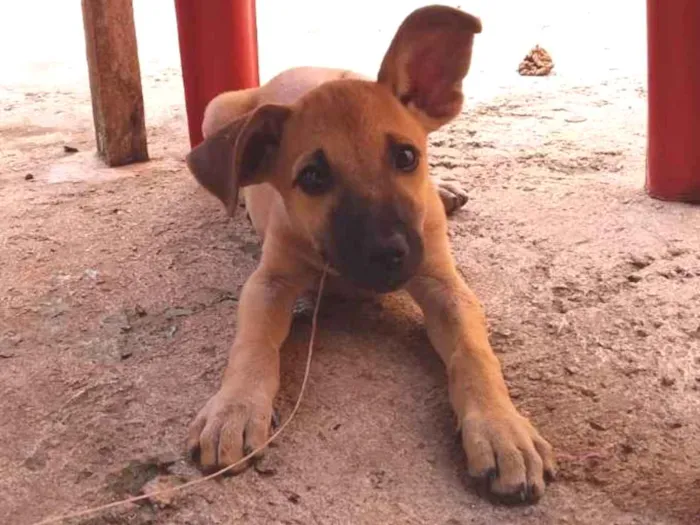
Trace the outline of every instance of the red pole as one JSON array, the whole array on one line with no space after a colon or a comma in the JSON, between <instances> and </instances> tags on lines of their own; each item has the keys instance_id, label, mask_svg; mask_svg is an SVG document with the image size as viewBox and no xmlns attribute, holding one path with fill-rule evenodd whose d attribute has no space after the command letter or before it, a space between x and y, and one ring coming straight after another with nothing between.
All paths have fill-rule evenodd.
<instances>
[{"instance_id":1,"label":"red pole","mask_svg":"<svg viewBox=\"0 0 700 525\"><path fill-rule=\"evenodd\" d=\"M700 202L700 0L647 0L648 52L648 116L647 191L652 197L669 201Z\"/></svg>"},{"instance_id":2,"label":"red pole","mask_svg":"<svg viewBox=\"0 0 700 525\"><path fill-rule=\"evenodd\" d=\"M208 102L222 92L259 86L255 0L175 0L180 52L190 141L192 148L202 141L201 127L204 110Z\"/></svg>"}]
</instances>

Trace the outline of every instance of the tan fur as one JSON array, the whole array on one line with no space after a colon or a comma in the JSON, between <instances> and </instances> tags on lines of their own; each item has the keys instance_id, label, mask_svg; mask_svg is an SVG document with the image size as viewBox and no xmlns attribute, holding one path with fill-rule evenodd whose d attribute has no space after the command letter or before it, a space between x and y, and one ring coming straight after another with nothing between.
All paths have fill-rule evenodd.
<instances>
[{"instance_id":1,"label":"tan fur","mask_svg":"<svg viewBox=\"0 0 700 525\"><path fill-rule=\"evenodd\" d=\"M290 329L293 304L301 295L313 289L326 262L324 248L333 212L339 207L343 192L336 188L321 196L309 196L295 187L295 178L316 150L321 149L332 163L339 188L350 188L362 201L409 211L407 223L421 237L424 253L416 271L404 286L423 311L430 340L447 367L451 405L459 419L470 476L486 479L493 494L507 500L536 501L544 492L546 474L553 474L555 468L551 447L511 403L498 361L489 344L484 314L477 299L457 271L448 245L446 209L435 182L428 174L427 134L457 116L462 104L461 82L468 70L474 34L482 30L478 19L453 9L435 6L417 10L402 24L384 60L376 82L343 70L302 68L285 71L260 88L220 95L207 107L203 127L206 140L189 155L188 164L196 177L234 213L239 186L243 188L246 207L257 232L264 240L260 264L243 288L238 309L238 330L219 392L211 398L190 427L189 445L202 467L209 469L232 464L266 439L280 378L278 352ZM402 174L387 159L387 138L415 146L421 159L414 173ZM348 288L344 275L334 269L335 281ZM434 62L427 70L420 58Z\"/></svg>"}]
</instances>

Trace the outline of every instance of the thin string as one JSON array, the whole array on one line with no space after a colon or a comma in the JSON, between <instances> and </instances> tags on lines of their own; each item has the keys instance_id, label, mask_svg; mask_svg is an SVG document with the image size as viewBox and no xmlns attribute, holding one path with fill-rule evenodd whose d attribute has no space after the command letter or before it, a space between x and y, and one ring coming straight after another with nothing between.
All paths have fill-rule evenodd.
<instances>
[{"instance_id":1,"label":"thin string","mask_svg":"<svg viewBox=\"0 0 700 525\"><path fill-rule=\"evenodd\" d=\"M211 474L174 487L158 490L96 507L48 518L33 525L46 525L58 523L70 519L82 517L158 496L176 493L211 480L222 475L254 457L262 451L280 435L295 416L301 404L307 385L309 377L317 327L317 319L326 278L329 266L326 266L321 277L314 309L304 377L297 400L289 416L284 422L262 445L245 456L238 461Z\"/></svg>"}]
</instances>

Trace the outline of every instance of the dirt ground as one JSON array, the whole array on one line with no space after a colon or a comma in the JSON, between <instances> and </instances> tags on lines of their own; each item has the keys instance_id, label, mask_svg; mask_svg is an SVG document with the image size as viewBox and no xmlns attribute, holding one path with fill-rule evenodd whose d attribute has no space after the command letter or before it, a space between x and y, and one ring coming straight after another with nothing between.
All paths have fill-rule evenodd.
<instances>
[{"instance_id":1,"label":"dirt ground","mask_svg":"<svg viewBox=\"0 0 700 525\"><path fill-rule=\"evenodd\" d=\"M555 446L562 471L537 506L507 509L480 499L468 481L447 398L444 369L428 343L418 310L401 294L372 303L324 303L309 387L301 411L257 471L199 486L168 501L143 503L80 521L84 524L350 524L700 524L700 208L651 200L644 193L646 105L643 22L639 1L595 2L566 13L553 2L510 3L511 10L476 2L461 5L484 18L485 33L477 45L473 73L465 85L470 99L458 121L432 136L432 162L435 172L466 184L472 200L451 221L451 235L458 264L487 308L492 337L516 403ZM182 162L188 145L170 2L137 2L151 162L110 171L96 159L81 39L79 7L45 7L42 35L56 45L26 47L27 57L9 57L0 94L0 523L19 525L137 493L160 477L177 482L199 476L182 458L187 425L217 386L234 333L238 291L256 264L260 248L243 215L229 221L218 203L198 187ZM260 7L263 80L284 66L333 63L372 71L398 21L418 2L407 2L367 22L362 47L348 49L346 25L311 20L284 57L272 44L295 34L284 5ZM284 419L296 398L303 373L310 323L299 317L283 352L283 384L278 405ZM537 79L517 77L517 62L538 42L554 55L555 76ZM141 30L155 13L164 34ZM37 8L36 1L13 7L15 18ZM45 22L62 13L63 26Z\"/></svg>"}]
</instances>

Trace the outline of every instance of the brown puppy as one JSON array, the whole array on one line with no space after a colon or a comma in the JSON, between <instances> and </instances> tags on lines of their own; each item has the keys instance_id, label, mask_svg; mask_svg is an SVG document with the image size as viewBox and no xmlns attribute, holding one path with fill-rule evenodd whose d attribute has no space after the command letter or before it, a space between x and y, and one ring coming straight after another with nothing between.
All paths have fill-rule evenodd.
<instances>
[{"instance_id":1,"label":"brown puppy","mask_svg":"<svg viewBox=\"0 0 700 525\"><path fill-rule=\"evenodd\" d=\"M238 329L220 389L207 403L191 425L188 446L203 468L212 469L232 464L268 438L275 397L279 386L279 350L290 329L294 301L317 286L320 273L328 262L335 281L376 294L405 288L423 310L430 340L447 367L451 403L459 420L470 476L486 479L493 494L505 500L536 501L545 491L545 478L555 470L552 448L512 404L498 362L489 343L484 315L478 300L457 272L448 243L446 215L437 187L428 174L427 135L459 115L463 101L461 84L469 69L474 35L482 30L479 19L452 8L433 6L415 10L401 25L384 58L376 81L363 80L339 70L291 70L260 89L220 96L208 109L204 125L207 138L188 155L188 165L199 182L222 201L231 215L237 207L239 188L243 188L247 208L254 226L264 240L261 262L243 288L238 311Z\"/></svg>"}]
</instances>

